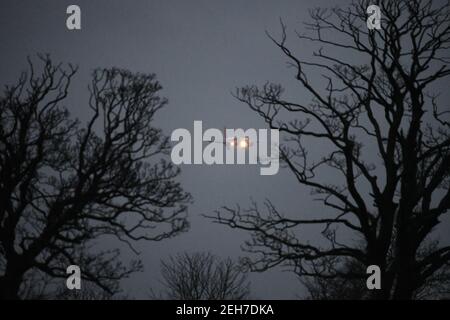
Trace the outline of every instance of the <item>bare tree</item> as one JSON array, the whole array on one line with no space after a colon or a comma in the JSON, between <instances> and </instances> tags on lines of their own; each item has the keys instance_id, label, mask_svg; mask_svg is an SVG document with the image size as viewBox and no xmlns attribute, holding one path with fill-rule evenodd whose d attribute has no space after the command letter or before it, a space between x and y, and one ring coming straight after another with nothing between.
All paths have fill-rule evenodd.
<instances>
[{"instance_id":1,"label":"bare tree","mask_svg":"<svg viewBox=\"0 0 450 320\"><path fill-rule=\"evenodd\" d=\"M301 277L300 280L307 290L308 294L304 298L311 300L358 300L367 298L367 289L365 281L357 277L353 278L349 277L338 277L330 279L319 277ZM342 265L340 272L347 274L360 274L364 272L364 266L354 260L349 260Z\"/></svg>"},{"instance_id":2,"label":"bare tree","mask_svg":"<svg viewBox=\"0 0 450 320\"><path fill-rule=\"evenodd\" d=\"M113 293L106 291L96 285L95 283L83 281L80 289L75 289L69 290L66 285L66 281L62 279L53 277L38 271L39 270L33 270L26 273L22 282L18 296L22 299L29 300L100 300L127 299L127 295L119 295L117 292Z\"/></svg>"},{"instance_id":3,"label":"bare tree","mask_svg":"<svg viewBox=\"0 0 450 320\"><path fill-rule=\"evenodd\" d=\"M136 74L120 69L98 69L93 72L89 102L91 115L85 125L70 116L68 109L63 106L76 68L71 66L54 65L48 56L40 56L43 67L37 71L30 59L28 73L24 73L16 85L6 86L0 101L0 298L17 299L19 290L27 272L38 271L52 277L66 277L66 267L73 264L80 266L83 279L112 294L118 290L118 281L141 268L139 260L125 265L118 260L119 250L106 250L95 243L102 236L113 237L133 248L133 241L142 240L158 241L175 235L187 229L186 206L191 197L182 190L176 179L179 172L165 158L169 148L168 140L153 124L154 114L168 103L158 95L161 87L153 74Z\"/></svg>"},{"instance_id":4,"label":"bare tree","mask_svg":"<svg viewBox=\"0 0 450 320\"><path fill-rule=\"evenodd\" d=\"M249 285L245 274L239 266L229 258L222 259L209 253L195 253L193 254L185 253L169 257L168 261L162 261L162 265L161 269L163 281L162 282L166 288L163 294L162 298L167 299L194 300L223 300L227 299L238 300L249 298Z\"/></svg>"},{"instance_id":5,"label":"bare tree","mask_svg":"<svg viewBox=\"0 0 450 320\"><path fill-rule=\"evenodd\" d=\"M442 243L422 257L418 250L437 227L443 228L450 205L450 127L448 102L439 100L436 89L444 87L450 73L450 2L435 4L431 1L380 1L382 30L369 30L366 25L368 1L361 0L340 8L311 10L312 22L306 24L307 34L296 32L297 39L308 44L302 46L302 55L296 54L292 46L288 47L286 26L282 23L282 35L280 41L268 35L289 60L289 66L295 70L295 79L308 101L293 101L284 97L281 85L268 83L261 88L250 86L237 90L236 96L264 119L271 128L278 129L286 139L280 149L281 158L300 184L311 188L319 200L323 201L324 209L312 218L279 212L269 200L263 213L255 204L248 210L225 207L212 218L217 222L252 232L252 240L246 243L246 250L255 254L248 264L254 271L262 271L277 265L286 265L302 277L318 277L324 279L367 277L361 273L355 274L342 267L349 259L365 266L378 265L381 270L382 289L373 291L373 298L390 299L410 299L430 278L447 264L450 258L450 245ZM322 231L325 241L299 237L303 227L315 227ZM307 150L313 144L323 146L319 157ZM304 52L309 46L314 52L308 61Z\"/></svg>"},{"instance_id":6,"label":"bare tree","mask_svg":"<svg viewBox=\"0 0 450 320\"><path fill-rule=\"evenodd\" d=\"M300 280L306 288L309 293L302 298L317 300L361 300L371 298L368 294L366 283L366 279L362 279L357 277L336 277L331 279L318 277L311 277L305 278L301 277ZM448 264L440 269L427 279L424 284L413 293L413 298L420 300L429 300L450 299L450 265ZM348 275L353 274L361 274L365 272L365 266L355 260L348 260L342 264L340 272ZM418 257L424 257L435 251L438 247L439 241L427 241L418 249ZM333 264L332 257L329 263Z\"/></svg>"},{"instance_id":7,"label":"bare tree","mask_svg":"<svg viewBox=\"0 0 450 320\"><path fill-rule=\"evenodd\" d=\"M46 299L57 300L124 300L133 299L128 296L129 295L116 293L112 294L100 288L92 283L86 283L79 289L67 290L65 285L61 286L57 286Z\"/></svg>"}]
</instances>

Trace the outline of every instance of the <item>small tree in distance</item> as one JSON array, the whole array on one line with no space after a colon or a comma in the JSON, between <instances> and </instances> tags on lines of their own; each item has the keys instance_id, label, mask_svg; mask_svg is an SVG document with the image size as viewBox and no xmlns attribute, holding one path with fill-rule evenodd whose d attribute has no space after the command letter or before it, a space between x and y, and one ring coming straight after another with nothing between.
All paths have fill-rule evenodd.
<instances>
[{"instance_id":1,"label":"small tree in distance","mask_svg":"<svg viewBox=\"0 0 450 320\"><path fill-rule=\"evenodd\" d=\"M230 258L222 259L210 253L185 253L170 257L161 263L162 283L165 287L162 298L165 299L188 300L240 300L249 298L249 283L245 274L237 263L233 262Z\"/></svg>"}]
</instances>

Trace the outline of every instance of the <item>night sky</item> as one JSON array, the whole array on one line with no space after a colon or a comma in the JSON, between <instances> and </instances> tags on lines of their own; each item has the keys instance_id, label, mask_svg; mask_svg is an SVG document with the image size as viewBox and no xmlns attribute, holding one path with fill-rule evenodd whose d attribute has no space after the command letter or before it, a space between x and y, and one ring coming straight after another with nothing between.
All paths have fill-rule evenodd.
<instances>
[{"instance_id":1,"label":"night sky","mask_svg":"<svg viewBox=\"0 0 450 320\"><path fill-rule=\"evenodd\" d=\"M77 64L79 68L66 103L73 116L86 120L89 115L87 86L90 80L90 72L97 67L120 67L136 72L155 73L163 86L162 94L169 99L169 105L158 113L155 124L168 135L176 128L193 129L193 120L203 120L203 128L265 128L264 121L231 95L236 87L252 84L261 85L268 81L283 84L291 97L302 99L304 91L293 80L295 73L286 64L287 59L265 34L267 30L275 36L280 34L280 17L286 23L290 37L289 41L297 54L309 56L312 50L297 41L292 32L303 28L302 22L308 20L308 7L319 6L345 5L346 1L306 1L228 0L152 1L148 0L122 1L113 0L77 1L2 1L0 3L0 85L16 82L21 71L27 70L26 57L39 53L49 53L54 61ZM179 236L162 242L140 242L136 244L145 268L144 272L136 274L123 282L124 290L133 297L146 298L151 287L157 292L161 287L159 272L160 260L178 252L209 251L220 256L237 258L246 254L239 247L250 236L246 233L215 224L201 215L212 213L221 206L239 204L245 208L253 200L261 204L266 198L271 200L280 211L299 216L311 216L321 210L320 203L314 202L308 189L297 184L293 175L282 168L276 176L260 176L259 166L241 165L183 165L180 179L186 191L191 193L194 201L189 208L190 231ZM268 272L250 275L252 298L293 299L306 293L294 274L280 268ZM80 5L82 14L82 31L70 31L66 29L66 7L71 4ZM124 247L123 255L124 262L133 257L133 253ZM302 237L318 237L316 232L306 230ZM123 245L104 239L104 245ZM317 152L324 146L316 145L309 152Z\"/></svg>"}]
</instances>

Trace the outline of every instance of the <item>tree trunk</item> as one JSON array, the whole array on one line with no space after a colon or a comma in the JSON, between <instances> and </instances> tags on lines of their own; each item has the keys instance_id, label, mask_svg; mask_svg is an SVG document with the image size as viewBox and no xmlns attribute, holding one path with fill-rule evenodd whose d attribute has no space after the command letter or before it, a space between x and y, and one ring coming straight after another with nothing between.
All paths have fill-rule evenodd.
<instances>
[{"instance_id":1,"label":"tree trunk","mask_svg":"<svg viewBox=\"0 0 450 320\"><path fill-rule=\"evenodd\" d=\"M0 300L18 300L19 298L19 291L20 285L22 281L22 276L13 275L5 275L0 278Z\"/></svg>"},{"instance_id":2,"label":"tree trunk","mask_svg":"<svg viewBox=\"0 0 450 320\"><path fill-rule=\"evenodd\" d=\"M415 278L408 268L412 268L410 266L400 272L399 272L396 285L395 288L392 299L397 300L412 300L416 286L415 285Z\"/></svg>"},{"instance_id":3,"label":"tree trunk","mask_svg":"<svg viewBox=\"0 0 450 320\"><path fill-rule=\"evenodd\" d=\"M15 264L8 262L4 275L0 277L0 300L16 300L20 299L19 296L19 291L21 283L22 283L23 277L27 269L19 266L21 264Z\"/></svg>"}]
</instances>

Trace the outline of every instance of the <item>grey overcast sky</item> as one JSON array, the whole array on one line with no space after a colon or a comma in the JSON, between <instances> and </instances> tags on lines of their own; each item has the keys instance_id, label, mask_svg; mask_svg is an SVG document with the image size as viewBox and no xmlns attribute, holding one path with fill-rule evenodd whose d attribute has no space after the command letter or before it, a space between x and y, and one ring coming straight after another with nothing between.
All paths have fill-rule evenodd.
<instances>
[{"instance_id":1,"label":"grey overcast sky","mask_svg":"<svg viewBox=\"0 0 450 320\"><path fill-rule=\"evenodd\" d=\"M346 1L254 0L168 0L139 0L125 1L111 0L67 1L45 0L33 1L1 0L0 5L0 85L15 81L21 71L26 69L26 56L38 53L50 53L54 61L69 62L80 66L66 104L74 115L84 120L89 111L87 104L87 88L90 72L97 67L118 67L137 72L155 73L164 88L163 93L169 100L169 104L157 117L158 126L168 135L176 128L192 129L194 120L202 120L205 128L265 128L264 123L253 113L230 95L234 88L249 84L262 84L268 81L279 82L301 97L301 90L293 84L293 71L286 67L286 59L265 34L266 30L278 36L280 32L279 18L283 19L290 30L302 30L302 22L308 19L308 8L315 6L331 7L338 4L345 5ZM210 251L221 256L239 257L245 255L239 247L249 235L210 222L200 214L210 214L222 205L241 204L244 208L252 199L260 203L267 197L282 211L298 214L315 213L320 207L312 201L308 190L295 183L294 177L283 170L275 176L260 176L258 166L185 166L181 176L183 187L193 195L194 202L189 209L191 227L190 231L175 238L158 243L139 243L137 247L146 270L125 281L125 290L135 297L145 298L150 288L159 289L159 265L161 259L178 252L189 251ZM277 269L263 274L251 274L252 296L256 298L295 298L304 293L294 274ZM82 31L68 31L66 27L66 7L71 4L79 4L82 14ZM310 54L310 48L297 46L297 52ZM124 249L123 260L129 259L133 254Z\"/></svg>"}]
</instances>

